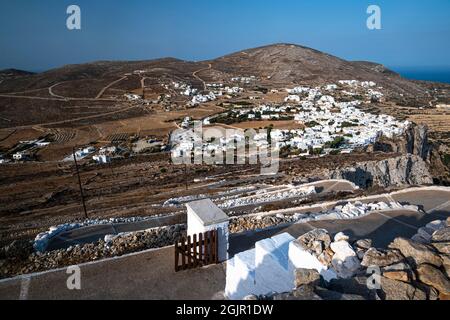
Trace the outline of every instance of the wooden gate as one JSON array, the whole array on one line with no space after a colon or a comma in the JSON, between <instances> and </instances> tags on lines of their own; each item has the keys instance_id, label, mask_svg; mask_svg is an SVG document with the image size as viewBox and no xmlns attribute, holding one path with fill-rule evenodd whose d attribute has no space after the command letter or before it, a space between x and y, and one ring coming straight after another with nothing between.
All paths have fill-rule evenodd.
<instances>
[{"instance_id":1,"label":"wooden gate","mask_svg":"<svg viewBox=\"0 0 450 320\"><path fill-rule=\"evenodd\" d=\"M218 263L218 253L217 230L213 230L207 232L193 235L193 237L189 236L183 238L175 242L175 271L177 272L183 270L191 269L208 265Z\"/></svg>"}]
</instances>

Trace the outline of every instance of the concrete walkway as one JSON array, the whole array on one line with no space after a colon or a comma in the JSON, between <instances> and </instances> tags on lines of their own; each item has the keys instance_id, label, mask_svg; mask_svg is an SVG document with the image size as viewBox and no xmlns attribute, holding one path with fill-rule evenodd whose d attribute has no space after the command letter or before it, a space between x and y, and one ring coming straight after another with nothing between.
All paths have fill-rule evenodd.
<instances>
[{"instance_id":1,"label":"concrete walkway","mask_svg":"<svg viewBox=\"0 0 450 320\"><path fill-rule=\"evenodd\" d=\"M409 238L417 233L417 229L434 220L441 219L450 215L450 208L447 214L424 214L414 211L398 210L380 213L376 212L361 218L350 220L326 220L275 227L268 230L258 231L253 231L237 234L232 234L230 238L230 255L232 256L237 253L253 248L257 241L283 233L287 232L296 238L307 232L317 228L322 228L328 230L333 235L339 232L343 232L350 237L350 241L367 238L373 239L373 246L380 248L385 248L391 241L400 236Z\"/></svg>"},{"instance_id":2,"label":"concrete walkway","mask_svg":"<svg viewBox=\"0 0 450 320\"><path fill-rule=\"evenodd\" d=\"M64 269L0 280L0 299L186 299L190 300L207 299L222 299L225 286L225 266L221 264L199 269L174 273L174 247L168 247L80 265L82 290L67 290L66 281L69 276ZM358 219L350 220L317 221L280 227L269 230L232 235L230 239L230 254L251 248L256 241L284 232L287 232L296 237L314 228L325 228L333 234L342 230L354 240L361 238L372 238L376 247L384 247L397 236L411 237L418 228L435 219L444 219L450 215L450 188L441 190L437 189L422 189L390 195L397 201L404 201L422 206L428 212L425 214L413 211L397 210L375 213Z\"/></svg>"},{"instance_id":3,"label":"concrete walkway","mask_svg":"<svg viewBox=\"0 0 450 320\"><path fill-rule=\"evenodd\" d=\"M66 283L70 275L66 274L67 269L63 269L5 280L0 280L0 299L37 299L54 300L77 299L168 299L195 300L223 299L223 292L225 285L225 266L221 264L198 269L174 273L174 247L168 247L163 249L153 250L97 262L80 265L81 273L81 290L69 290Z\"/></svg>"},{"instance_id":4,"label":"concrete walkway","mask_svg":"<svg viewBox=\"0 0 450 320\"><path fill-rule=\"evenodd\" d=\"M292 236L297 237L315 228L323 228L334 234L342 231L348 235L352 241L357 239L368 238L372 239L374 247L384 248L396 237L400 236L407 237L411 237L416 233L418 228L422 227L433 220L444 220L450 216L450 188L438 188L434 190L425 188L417 189L405 190L401 192L396 192L389 195L372 196L363 200L368 202L381 201L387 202L392 201L396 201L420 206L427 213L405 210L395 210L387 212L375 212L367 216L351 220L332 220L312 221L308 223L303 223L284 225L261 231L251 231L243 233L231 235L230 242L230 252L231 256L239 252L253 248L255 243L260 240L285 232L289 232ZM317 204L302 210L295 210L295 212L318 212L325 208L329 208L333 206L329 204L325 205Z\"/></svg>"}]
</instances>

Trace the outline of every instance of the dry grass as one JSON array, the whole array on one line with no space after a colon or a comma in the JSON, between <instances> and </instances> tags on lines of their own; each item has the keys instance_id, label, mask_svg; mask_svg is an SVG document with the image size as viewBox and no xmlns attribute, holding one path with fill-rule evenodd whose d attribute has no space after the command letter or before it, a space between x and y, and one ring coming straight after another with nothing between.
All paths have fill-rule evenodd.
<instances>
[{"instance_id":1,"label":"dry grass","mask_svg":"<svg viewBox=\"0 0 450 320\"><path fill-rule=\"evenodd\" d=\"M419 124L427 124L431 131L440 132L449 132L450 130L450 115L413 115L409 117L409 120Z\"/></svg>"},{"instance_id":2,"label":"dry grass","mask_svg":"<svg viewBox=\"0 0 450 320\"><path fill-rule=\"evenodd\" d=\"M56 141L49 146L40 150L38 154L41 160L46 161L53 161L62 159L71 152L73 147L77 147L89 144L93 142L107 142L113 137L129 136L133 135L146 136L154 136L163 139L167 137L171 131L177 129L176 120L189 116L195 119L200 119L223 111L223 109L213 104L206 104L199 107L190 109L166 112L163 110L159 109L152 113L147 113L143 116L100 122L94 124L71 127L57 127L49 128L37 126L32 128L14 129L0 129L0 147L7 149L12 148L19 140L31 140L51 133Z\"/></svg>"}]
</instances>

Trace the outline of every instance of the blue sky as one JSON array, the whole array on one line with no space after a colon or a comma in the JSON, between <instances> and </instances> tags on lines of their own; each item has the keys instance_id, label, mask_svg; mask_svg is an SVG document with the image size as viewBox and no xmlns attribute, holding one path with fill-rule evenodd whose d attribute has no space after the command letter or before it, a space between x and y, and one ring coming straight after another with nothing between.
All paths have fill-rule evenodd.
<instances>
[{"instance_id":1,"label":"blue sky","mask_svg":"<svg viewBox=\"0 0 450 320\"><path fill-rule=\"evenodd\" d=\"M149 59L169 56L190 60L199 60L212 58L243 49L273 43L284 42L302 44L350 60L367 60L382 63L390 67L450 68L450 0L395 0L377 1L347 0L343 1L305 0L100 0L0 0L0 69L11 67L28 70L39 71L68 64L102 60L126 60ZM71 4L80 5L82 14L82 31L69 31L66 27L66 8ZM382 30L370 30L366 29L367 7L371 4L379 5L382 11Z\"/></svg>"}]
</instances>

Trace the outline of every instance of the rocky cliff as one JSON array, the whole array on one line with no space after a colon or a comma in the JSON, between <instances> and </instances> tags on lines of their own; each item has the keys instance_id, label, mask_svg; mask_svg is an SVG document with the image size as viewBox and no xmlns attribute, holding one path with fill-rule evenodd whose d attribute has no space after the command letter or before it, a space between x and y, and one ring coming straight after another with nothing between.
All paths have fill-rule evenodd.
<instances>
[{"instance_id":1,"label":"rocky cliff","mask_svg":"<svg viewBox=\"0 0 450 320\"><path fill-rule=\"evenodd\" d=\"M393 152L405 154L411 154L416 155L425 161L429 161L432 153L433 148L432 144L428 141L428 127L424 125L411 124L402 137L397 139L390 139L382 138L373 145L369 147L367 151L374 151Z\"/></svg>"},{"instance_id":2,"label":"rocky cliff","mask_svg":"<svg viewBox=\"0 0 450 320\"><path fill-rule=\"evenodd\" d=\"M368 152L380 151L385 152L392 152L404 154L413 154L426 161L428 167L435 184L449 185L450 169L443 163L440 148L443 146L437 142L431 142L428 137L429 135L428 127L425 125L419 125L412 123L401 138L393 139L382 138L365 150Z\"/></svg>"},{"instance_id":3,"label":"rocky cliff","mask_svg":"<svg viewBox=\"0 0 450 320\"><path fill-rule=\"evenodd\" d=\"M426 163L419 155L407 154L398 157L377 161L372 161L357 163L353 166L349 167L339 167L333 170L329 170L325 172L325 176L330 179L345 179L350 181L362 188L368 188L374 186L384 187L410 185L423 185L432 184L433 180Z\"/></svg>"}]
</instances>

